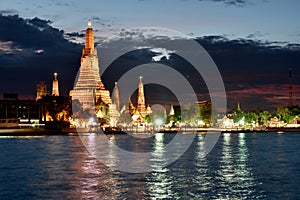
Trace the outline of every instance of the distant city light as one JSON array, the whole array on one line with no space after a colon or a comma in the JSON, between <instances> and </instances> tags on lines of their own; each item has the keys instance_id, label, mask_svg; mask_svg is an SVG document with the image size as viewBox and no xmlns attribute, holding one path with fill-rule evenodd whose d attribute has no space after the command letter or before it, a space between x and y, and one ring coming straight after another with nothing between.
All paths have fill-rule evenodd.
<instances>
[{"instance_id":1,"label":"distant city light","mask_svg":"<svg viewBox=\"0 0 300 200\"><path fill-rule=\"evenodd\" d=\"M161 126L163 124L163 120L159 118L157 119L155 119L154 123L156 124L154 125Z\"/></svg>"},{"instance_id":2,"label":"distant city light","mask_svg":"<svg viewBox=\"0 0 300 200\"><path fill-rule=\"evenodd\" d=\"M164 139L164 134L162 133L156 133L155 136L156 141L158 142L162 142Z\"/></svg>"},{"instance_id":3,"label":"distant city light","mask_svg":"<svg viewBox=\"0 0 300 200\"><path fill-rule=\"evenodd\" d=\"M239 122L240 125L243 126L245 125L245 120L243 119L242 118Z\"/></svg>"},{"instance_id":4,"label":"distant city light","mask_svg":"<svg viewBox=\"0 0 300 200\"><path fill-rule=\"evenodd\" d=\"M199 120L198 123L199 127L200 126L206 125L205 124L203 120Z\"/></svg>"},{"instance_id":5,"label":"distant city light","mask_svg":"<svg viewBox=\"0 0 300 200\"><path fill-rule=\"evenodd\" d=\"M94 122L94 118L92 116L89 120L90 123Z\"/></svg>"}]
</instances>

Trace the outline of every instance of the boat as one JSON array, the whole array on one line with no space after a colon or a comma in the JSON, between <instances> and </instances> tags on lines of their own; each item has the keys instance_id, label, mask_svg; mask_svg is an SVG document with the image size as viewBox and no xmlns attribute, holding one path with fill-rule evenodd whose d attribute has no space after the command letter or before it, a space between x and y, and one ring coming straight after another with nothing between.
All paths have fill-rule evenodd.
<instances>
[{"instance_id":1,"label":"boat","mask_svg":"<svg viewBox=\"0 0 300 200\"><path fill-rule=\"evenodd\" d=\"M108 134L126 134L126 132L122 131L123 130L119 127L115 126L110 126L108 127L102 128L103 132L103 133Z\"/></svg>"},{"instance_id":2,"label":"boat","mask_svg":"<svg viewBox=\"0 0 300 200\"><path fill-rule=\"evenodd\" d=\"M181 130L180 129L179 127L165 127L161 129L157 132L162 133L177 133Z\"/></svg>"},{"instance_id":3,"label":"boat","mask_svg":"<svg viewBox=\"0 0 300 200\"><path fill-rule=\"evenodd\" d=\"M0 119L0 128L19 128L19 122L18 118L6 118L4 119Z\"/></svg>"}]
</instances>

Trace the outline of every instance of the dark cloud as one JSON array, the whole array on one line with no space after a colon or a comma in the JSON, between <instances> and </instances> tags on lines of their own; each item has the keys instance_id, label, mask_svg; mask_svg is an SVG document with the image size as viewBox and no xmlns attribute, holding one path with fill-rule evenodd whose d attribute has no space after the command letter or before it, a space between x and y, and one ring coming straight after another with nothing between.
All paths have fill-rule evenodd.
<instances>
[{"instance_id":1,"label":"dark cloud","mask_svg":"<svg viewBox=\"0 0 300 200\"><path fill-rule=\"evenodd\" d=\"M230 40L224 37L220 36L207 36L205 37L197 38L197 40L210 54L213 57L220 69L229 75L238 74L250 74L247 72L255 73L256 77L261 74L275 74L279 72L284 69L287 69L292 66L298 66L300 62L300 48L299 44L287 44L279 42L273 42L256 40L248 39L240 39Z\"/></svg>"},{"instance_id":2,"label":"dark cloud","mask_svg":"<svg viewBox=\"0 0 300 200\"><path fill-rule=\"evenodd\" d=\"M286 101L282 98L278 101L278 97L283 97L288 95L288 87L285 86L289 83L288 74L288 68L293 67L293 79L292 83L295 85L300 85L300 70L298 67L300 64L300 45L281 42L263 41L255 39L241 38L231 40L223 36L203 36L195 40L205 48L216 64L221 74L224 81L228 97L229 108L234 107L239 100L243 105L245 109L250 109L256 106L270 109L279 105L280 100L282 105L286 105ZM168 38L149 38L137 30L132 30L126 31L124 30L119 33L120 38L107 44L109 46L116 46L115 49L125 49L129 45L139 47L139 41L143 41L144 48L152 48L151 44L168 43ZM142 63L146 63L151 62L151 58L155 55L143 53L137 53L129 56L128 58L122 57L122 62L115 65L122 65L122 68L113 74L116 75L125 69L126 64L130 65L134 61ZM166 59L159 63L169 65L173 63L185 69L188 69L188 65L172 55L168 61ZM113 86L113 82L118 80L111 80L112 76L107 74L107 79L103 79L109 85ZM295 87L293 93L296 94L299 87ZM194 82L191 80L193 84L198 85L198 79ZM271 92L268 90L274 90L277 86L277 91ZM275 103L271 101L272 98L277 99ZM189 73L189 70L182 73ZM271 87L271 85L276 85L276 87Z\"/></svg>"},{"instance_id":3,"label":"dark cloud","mask_svg":"<svg viewBox=\"0 0 300 200\"><path fill-rule=\"evenodd\" d=\"M61 44L64 45L67 41L64 39L63 34L64 32L50 26L51 21L47 20L37 19L39 18L29 19L21 19L18 15L8 16L4 16L0 15L0 33L1 31L0 39L3 41L12 41L17 44L24 48L43 48Z\"/></svg>"},{"instance_id":4,"label":"dark cloud","mask_svg":"<svg viewBox=\"0 0 300 200\"><path fill-rule=\"evenodd\" d=\"M0 10L0 14L7 15L17 14L18 12L16 10L12 9L8 9L4 10Z\"/></svg>"},{"instance_id":5,"label":"dark cloud","mask_svg":"<svg viewBox=\"0 0 300 200\"><path fill-rule=\"evenodd\" d=\"M240 101L244 109L250 109L255 106L259 106L263 108L273 108L279 105L285 105L288 94L288 68L292 67L293 71L292 81L295 98L300 95L300 67L300 44L291 44L282 42L264 41L259 40L254 37L244 38L240 38L232 40L224 36L207 36L196 38L196 41L206 49L218 67L225 83L229 108L235 107L237 102ZM21 95L29 95L34 96L37 81L47 81L50 91L53 72L58 72L62 93L65 94L72 88L75 76L80 65L81 45L70 42L66 37L80 38L84 37L84 32L66 33L51 26L51 21L38 18L28 19L21 18L17 15L11 16L6 16L0 15L0 89L0 93L7 92L16 92ZM131 45L135 46L139 43L133 43L129 44L124 38L130 38L134 41L143 40L141 41L154 40L154 38L145 37L142 33L134 30L130 31L123 30L120 34L120 38L104 45L115 45L126 49L126 46ZM128 59L134 60L143 63L151 62L156 53L152 51L138 52L136 54L128 55ZM183 68L188 65L171 54L170 59L161 59L162 64L173 65ZM112 79L113 75L109 74L102 78L110 90L113 86L113 81ZM158 42L167 42L168 38L156 38ZM100 57L109 54L101 51ZM199 97L206 99L204 94L199 94ZM119 66L125 67L126 60ZM101 57L101 63L105 62L105 58ZM192 76L189 76L191 82L194 81Z\"/></svg>"},{"instance_id":6,"label":"dark cloud","mask_svg":"<svg viewBox=\"0 0 300 200\"><path fill-rule=\"evenodd\" d=\"M209 53L217 65L222 75L228 92L229 104L232 107L237 101L246 102L245 108L249 109L256 105L266 105L264 106L270 108L278 105L278 101L272 105L269 99L266 104L265 97L271 98L277 96L288 96L288 88L285 84L289 84L288 73L288 68L293 67L293 84L300 85L300 70L298 67L300 64L300 44L289 44L281 42L275 42L246 39L242 39L230 40L221 36L207 36L196 39ZM271 94L267 92L270 88L270 84L276 85L280 94ZM234 91L244 91L249 94L247 97L231 92ZM281 99L281 105L285 105L285 101ZM253 92L255 87L255 93Z\"/></svg>"},{"instance_id":7,"label":"dark cloud","mask_svg":"<svg viewBox=\"0 0 300 200\"><path fill-rule=\"evenodd\" d=\"M251 4L252 2L248 0L196 0L200 2L205 1L218 2L223 3L227 5L242 6L246 5L247 4ZM150 0L138 0L138 2L143 2L148 1ZM187 0L181 0L184 1L189 1Z\"/></svg>"},{"instance_id":8,"label":"dark cloud","mask_svg":"<svg viewBox=\"0 0 300 200\"><path fill-rule=\"evenodd\" d=\"M85 35L84 33L74 32L70 32L72 33L66 33L67 36L72 37L78 37L82 38L86 36Z\"/></svg>"},{"instance_id":9,"label":"dark cloud","mask_svg":"<svg viewBox=\"0 0 300 200\"><path fill-rule=\"evenodd\" d=\"M50 90L51 88L52 73L58 72L61 83L61 90L63 94L67 94L73 83L77 71L79 67L81 49L81 45L73 43L64 38L64 31L55 28L51 26L51 21L37 18L29 19L23 19L17 15L9 16L0 15L0 42L5 45L0 48L0 68L1 72L0 77L0 93L7 92L16 92L20 94L20 96L27 95L34 96L36 84L39 81L47 81Z\"/></svg>"},{"instance_id":10,"label":"dark cloud","mask_svg":"<svg viewBox=\"0 0 300 200\"><path fill-rule=\"evenodd\" d=\"M262 33L258 31L258 32L253 33L249 34L246 38L253 39L255 39L267 36L268 35L270 34L266 33Z\"/></svg>"},{"instance_id":11,"label":"dark cloud","mask_svg":"<svg viewBox=\"0 0 300 200\"><path fill-rule=\"evenodd\" d=\"M219 2L223 3L227 5L242 6L247 5L245 4L249 4L249 1L247 0L197 0L200 1L206 1Z\"/></svg>"},{"instance_id":12,"label":"dark cloud","mask_svg":"<svg viewBox=\"0 0 300 200\"><path fill-rule=\"evenodd\" d=\"M53 22L50 20L48 20L40 19L36 17L35 18L27 20L26 21L31 24L37 27L42 28L53 28L49 25Z\"/></svg>"},{"instance_id":13,"label":"dark cloud","mask_svg":"<svg viewBox=\"0 0 300 200\"><path fill-rule=\"evenodd\" d=\"M74 6L75 3L73 2L67 2L66 0L62 1L58 0L52 0L51 2L50 0L48 5L51 6L67 7L69 8L70 6Z\"/></svg>"},{"instance_id":14,"label":"dark cloud","mask_svg":"<svg viewBox=\"0 0 300 200\"><path fill-rule=\"evenodd\" d=\"M229 6L235 6L242 7L248 5L252 5L254 2L250 0L198 0L196 1L202 2L206 1L207 2L211 2L222 3ZM138 2L142 2L149 1L151 0L138 0ZM266 2L269 0L261 0L261 2ZM181 0L184 1L190 1L188 0Z\"/></svg>"},{"instance_id":15,"label":"dark cloud","mask_svg":"<svg viewBox=\"0 0 300 200\"><path fill-rule=\"evenodd\" d=\"M55 3L56 6L60 6L69 7L71 5L68 3L59 2Z\"/></svg>"},{"instance_id":16,"label":"dark cloud","mask_svg":"<svg viewBox=\"0 0 300 200\"><path fill-rule=\"evenodd\" d=\"M114 24L114 20L113 19L109 19L103 18L97 16L93 16L91 17L92 23L94 23L98 25L105 27L110 27Z\"/></svg>"},{"instance_id":17,"label":"dark cloud","mask_svg":"<svg viewBox=\"0 0 300 200\"><path fill-rule=\"evenodd\" d=\"M85 37L85 31L81 31L83 32L77 32L65 33L65 37L69 40L74 41L78 41L76 40L81 39Z\"/></svg>"}]
</instances>

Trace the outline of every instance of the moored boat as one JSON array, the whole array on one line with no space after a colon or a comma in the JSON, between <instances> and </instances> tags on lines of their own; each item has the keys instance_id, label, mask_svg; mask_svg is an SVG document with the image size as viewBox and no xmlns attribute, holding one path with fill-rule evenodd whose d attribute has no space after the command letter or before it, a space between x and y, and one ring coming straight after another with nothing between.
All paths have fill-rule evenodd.
<instances>
[{"instance_id":1,"label":"moored boat","mask_svg":"<svg viewBox=\"0 0 300 200\"><path fill-rule=\"evenodd\" d=\"M0 119L0 128L19 128L19 122L18 118L6 118L4 119Z\"/></svg>"}]
</instances>

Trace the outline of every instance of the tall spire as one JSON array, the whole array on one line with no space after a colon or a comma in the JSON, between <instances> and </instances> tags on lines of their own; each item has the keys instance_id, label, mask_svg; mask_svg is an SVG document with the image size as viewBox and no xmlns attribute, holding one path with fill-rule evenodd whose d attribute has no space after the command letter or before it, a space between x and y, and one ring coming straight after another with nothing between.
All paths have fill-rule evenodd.
<instances>
[{"instance_id":1,"label":"tall spire","mask_svg":"<svg viewBox=\"0 0 300 200\"><path fill-rule=\"evenodd\" d=\"M128 101L129 105L128 104L129 109L129 113L132 115L135 113L136 109L133 104L130 97L128 97Z\"/></svg>"},{"instance_id":2,"label":"tall spire","mask_svg":"<svg viewBox=\"0 0 300 200\"><path fill-rule=\"evenodd\" d=\"M105 87L101 80L100 74L98 57L96 48L94 48L94 32L91 26L91 21L87 23L88 27L86 30L86 41L84 49L83 47L79 72L76 81L74 88L72 92L72 100L78 99L82 105L82 108L97 111L97 116L101 116L99 113L103 111L94 109L95 103L100 102L104 102L104 104L109 105L112 103L109 91L105 89ZM108 111L104 109L102 114L104 113L108 113ZM104 116L107 114L102 115Z\"/></svg>"},{"instance_id":3,"label":"tall spire","mask_svg":"<svg viewBox=\"0 0 300 200\"><path fill-rule=\"evenodd\" d=\"M88 28L86 30L86 38L85 47L83 51L83 55L85 56L90 53L94 50L94 32L91 26L92 26L91 20L89 20L88 23Z\"/></svg>"},{"instance_id":4,"label":"tall spire","mask_svg":"<svg viewBox=\"0 0 300 200\"><path fill-rule=\"evenodd\" d=\"M52 96L59 96L59 89L58 84L57 73L54 73L54 76L52 88Z\"/></svg>"},{"instance_id":5,"label":"tall spire","mask_svg":"<svg viewBox=\"0 0 300 200\"><path fill-rule=\"evenodd\" d=\"M145 104L145 100L144 89L142 80L142 76L138 77L140 78L140 80L138 88L138 101L137 110L140 112L145 112L146 108Z\"/></svg>"},{"instance_id":6,"label":"tall spire","mask_svg":"<svg viewBox=\"0 0 300 200\"><path fill-rule=\"evenodd\" d=\"M57 73L54 73L54 80L57 80Z\"/></svg>"},{"instance_id":7,"label":"tall spire","mask_svg":"<svg viewBox=\"0 0 300 200\"><path fill-rule=\"evenodd\" d=\"M116 104L116 107L118 111L120 109L120 107L119 92L117 84L117 82L115 82L115 86L113 92L113 103Z\"/></svg>"},{"instance_id":8,"label":"tall spire","mask_svg":"<svg viewBox=\"0 0 300 200\"><path fill-rule=\"evenodd\" d=\"M39 82L37 85L37 93L36 100L38 100L42 98L42 97L47 95L48 94L47 89L47 84L46 86L45 82Z\"/></svg>"},{"instance_id":9,"label":"tall spire","mask_svg":"<svg viewBox=\"0 0 300 200\"><path fill-rule=\"evenodd\" d=\"M237 107L237 111L241 111L240 102L238 100Z\"/></svg>"},{"instance_id":10,"label":"tall spire","mask_svg":"<svg viewBox=\"0 0 300 200\"><path fill-rule=\"evenodd\" d=\"M90 18L88 21L88 28L91 28L92 24Z\"/></svg>"},{"instance_id":11,"label":"tall spire","mask_svg":"<svg viewBox=\"0 0 300 200\"><path fill-rule=\"evenodd\" d=\"M171 116L175 115L175 113L173 105L171 103L170 109L169 116Z\"/></svg>"}]
</instances>

